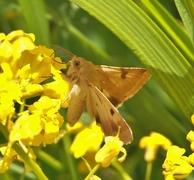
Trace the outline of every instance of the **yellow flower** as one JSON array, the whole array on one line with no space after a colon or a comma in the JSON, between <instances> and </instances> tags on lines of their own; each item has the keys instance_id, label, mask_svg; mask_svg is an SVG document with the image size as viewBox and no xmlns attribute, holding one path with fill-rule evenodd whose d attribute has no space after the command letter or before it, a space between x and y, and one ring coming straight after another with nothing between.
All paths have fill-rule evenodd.
<instances>
[{"instance_id":1,"label":"yellow flower","mask_svg":"<svg viewBox=\"0 0 194 180\"><path fill-rule=\"evenodd\" d=\"M0 64L3 62L7 62L10 66L13 73L14 74L15 74L17 70L17 65L19 57L20 58L22 51L26 50L30 50L34 48L35 48L34 42L35 38L36 37L32 34L27 34L20 30L16 31L14 31L10 33L6 36L4 33L0 33L0 43L1 41L0 50Z\"/></svg>"},{"instance_id":2,"label":"yellow flower","mask_svg":"<svg viewBox=\"0 0 194 180\"><path fill-rule=\"evenodd\" d=\"M31 83L39 83L46 79L42 77L51 75L51 65L53 65L53 66L61 69L66 67L66 65L64 64L56 65L56 61L62 62L53 58L55 57L50 56L53 54L53 50L51 49L47 49L47 48L43 46L39 46L31 50L27 50L22 52L21 55L20 60L18 63L19 70L16 76L20 78L28 79Z\"/></svg>"},{"instance_id":3,"label":"yellow flower","mask_svg":"<svg viewBox=\"0 0 194 180\"><path fill-rule=\"evenodd\" d=\"M189 131L189 132L186 137L186 139L190 141L191 145L190 143L190 146L193 152L194 150L194 131Z\"/></svg>"},{"instance_id":4,"label":"yellow flower","mask_svg":"<svg viewBox=\"0 0 194 180\"><path fill-rule=\"evenodd\" d=\"M7 111L7 112L1 120L6 120L10 112L8 120L15 110L13 101L18 101L21 105L21 99L25 99L30 97L34 97L42 94L43 88L39 83L43 81L45 76L49 77L51 74L51 66L57 69L61 69L66 67L66 65L60 63L56 63L62 61L58 58L54 58L54 51L45 47L39 46L38 47L34 45L34 39L35 39L33 34L27 34L22 31L14 31L6 36L2 33L0 33L0 64L2 71L0 74L0 84L2 85L0 88L1 95L0 96L0 109L6 109L6 107L10 107L11 111ZM7 103L2 102L4 98L2 97L10 97L7 99ZM65 87L63 92L67 91L67 87Z\"/></svg>"},{"instance_id":5,"label":"yellow flower","mask_svg":"<svg viewBox=\"0 0 194 180\"><path fill-rule=\"evenodd\" d=\"M123 142L119 140L119 139L118 135L114 137L110 136L105 137L105 145L97 152L95 156L95 160L96 162L101 164L103 168L104 167L108 167L111 163L112 159L117 156L121 151L123 154L118 160L119 162L123 162L125 159L127 154L125 149L121 146L123 146Z\"/></svg>"},{"instance_id":6,"label":"yellow flower","mask_svg":"<svg viewBox=\"0 0 194 180\"><path fill-rule=\"evenodd\" d=\"M28 142L30 146L31 144L30 138L31 139L33 140L34 136L35 136L40 133L42 129L41 124L41 120L40 116L37 115L39 114L35 114L29 115L28 113L24 113L23 115L19 117L12 127L9 138L10 143L24 139L28 139L29 138Z\"/></svg>"},{"instance_id":7,"label":"yellow flower","mask_svg":"<svg viewBox=\"0 0 194 180\"><path fill-rule=\"evenodd\" d=\"M171 146L171 142L167 138L160 134L155 132L153 132L149 135L151 136L146 136L142 138L141 139L139 143L140 148L145 148L146 150L144 157L147 162L149 162L153 161L156 157L157 152L159 148L160 147L161 147L165 150L166 150Z\"/></svg>"},{"instance_id":8,"label":"yellow flower","mask_svg":"<svg viewBox=\"0 0 194 180\"><path fill-rule=\"evenodd\" d=\"M166 158L162 166L164 169L163 173L165 177L166 180L170 180L181 179L185 178L193 171L193 167L192 166L189 162L189 159L185 156L182 155L185 153L185 149L177 147L179 146L172 146L170 147L167 152Z\"/></svg>"},{"instance_id":9,"label":"yellow flower","mask_svg":"<svg viewBox=\"0 0 194 180\"><path fill-rule=\"evenodd\" d=\"M62 116L58 113L58 108L59 110L60 103L58 103L45 96L42 96L39 101L34 103L33 105L29 106L29 109L30 113L27 111L20 116L12 127L9 138L10 143L12 143L16 141L22 140L25 145L28 145L39 146L42 142L44 147L46 144L50 144L54 142L54 139L58 136L59 130L63 122L63 120Z\"/></svg>"},{"instance_id":10,"label":"yellow flower","mask_svg":"<svg viewBox=\"0 0 194 180\"><path fill-rule=\"evenodd\" d=\"M54 57L54 51L43 46L38 46L34 45L35 35L25 33L20 30L18 31L14 31L7 35L0 33L0 85L0 121L9 132L9 137L5 137L9 140L8 147L4 147L6 151L1 148L1 152L4 156L0 163L2 171L6 170L15 157L20 160L20 158L17 154L11 147L14 142L17 141L21 142L25 146L35 146L51 144L59 134L60 128L63 123L63 118L58 111L60 109L61 105L67 94L68 88L68 84L63 79L59 70L66 68L66 65L62 63L61 59L57 57ZM34 102L30 101L32 105L26 105L25 100L38 96L39 100ZM51 76L53 74L54 83L39 84ZM19 106L20 112L17 111L15 107L16 101ZM24 166L28 169L27 165ZM66 102L65 106L67 106ZM32 150L31 154L33 154Z\"/></svg>"},{"instance_id":11,"label":"yellow flower","mask_svg":"<svg viewBox=\"0 0 194 180\"><path fill-rule=\"evenodd\" d=\"M43 142L43 146L46 146L46 144L50 144L54 142L55 138L58 136L60 127L62 126L63 121L63 117L59 114L58 110L60 107L60 100L58 100L50 99L50 98L46 96L42 96L39 101L34 103L33 105L29 106L29 110L31 113L39 115L39 117L41 120L41 134L37 134L40 139L40 135L42 136L41 138ZM36 142L37 144L37 141Z\"/></svg>"},{"instance_id":12,"label":"yellow flower","mask_svg":"<svg viewBox=\"0 0 194 180\"><path fill-rule=\"evenodd\" d=\"M83 156L89 151L97 151L99 148L103 140L104 135L103 134L100 128L95 123L92 123L91 127L86 128L77 134L71 146L70 150L74 155L75 158L79 158Z\"/></svg>"},{"instance_id":13,"label":"yellow flower","mask_svg":"<svg viewBox=\"0 0 194 180\"><path fill-rule=\"evenodd\" d=\"M68 106L68 102L63 103L63 101L66 97L68 93L67 89L69 88L69 84L65 81L64 80L57 70L51 66L51 72L53 76L53 78L55 81L43 85L44 90L43 91L43 95L51 97L51 98L60 99L62 104L61 103L62 107L66 108ZM57 92L56 90L57 88ZM66 88L66 92L65 90Z\"/></svg>"},{"instance_id":14,"label":"yellow flower","mask_svg":"<svg viewBox=\"0 0 194 180\"><path fill-rule=\"evenodd\" d=\"M188 161L192 166L194 166L194 154L193 152L190 156L189 154Z\"/></svg>"},{"instance_id":15,"label":"yellow flower","mask_svg":"<svg viewBox=\"0 0 194 180\"><path fill-rule=\"evenodd\" d=\"M13 81L11 79L13 75L9 65L7 63L3 62L1 65L1 70L2 68L3 73L0 73L0 85L1 83L0 90L0 120L4 125L7 118L9 121L13 115L15 111L14 105L14 101L20 101L21 96L22 98L22 93L20 89L18 84L17 84Z\"/></svg>"},{"instance_id":16,"label":"yellow flower","mask_svg":"<svg viewBox=\"0 0 194 180\"><path fill-rule=\"evenodd\" d=\"M190 145L192 151L194 152L194 131L191 130L191 132L190 130L186 137L186 139L190 141L191 144ZM191 118L192 123L194 124L194 115L192 115Z\"/></svg>"},{"instance_id":17,"label":"yellow flower","mask_svg":"<svg viewBox=\"0 0 194 180\"><path fill-rule=\"evenodd\" d=\"M1 41L0 50L0 64L2 71L4 72L0 75L5 77L0 79L3 79L7 81L7 83L14 83L16 87L15 89L20 91L20 95L19 98L22 96L26 98L32 96L37 96L38 91L39 92L38 96L42 92L43 88L38 84L46 79L45 77L49 77L51 74L51 66L58 70L66 68L66 65L61 63L60 59L54 57L54 51L43 46L35 46L34 43L35 38L33 34L27 34L22 31L14 31L6 36L0 32L0 38L1 36L0 43ZM7 86L6 89L10 89Z\"/></svg>"},{"instance_id":18,"label":"yellow flower","mask_svg":"<svg viewBox=\"0 0 194 180\"><path fill-rule=\"evenodd\" d=\"M194 125L194 113L191 117L191 120Z\"/></svg>"}]
</instances>

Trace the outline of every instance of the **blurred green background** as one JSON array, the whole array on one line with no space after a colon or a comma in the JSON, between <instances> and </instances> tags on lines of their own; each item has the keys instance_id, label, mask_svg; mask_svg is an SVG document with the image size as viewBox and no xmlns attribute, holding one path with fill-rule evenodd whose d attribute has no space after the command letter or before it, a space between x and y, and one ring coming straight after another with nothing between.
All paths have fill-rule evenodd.
<instances>
[{"instance_id":1,"label":"blurred green background","mask_svg":"<svg viewBox=\"0 0 194 180\"><path fill-rule=\"evenodd\" d=\"M138 145L140 138L148 135L153 131L161 133L170 139L172 143L184 148L187 150L187 155L191 154L190 144L186 139L186 134L194 128L190 121L190 117L194 111L193 99L189 102L191 105L187 115L185 114L187 107L183 102L182 106L174 101L172 94L179 90L175 88L173 93L168 91L162 82L168 82L166 78L162 79L158 78L157 73L148 61L143 61L141 57L137 57L137 53L135 48L129 49L128 42L126 44L121 37L117 37L114 30L95 18L95 12L86 13L87 6L83 4L82 8L66 0L59 0L55 1L49 0L33 0L29 1L23 0L0 0L0 32L7 34L11 31L21 29L28 33L34 33L36 37L36 45L43 45L55 49L54 45L60 46L79 56L91 61L95 64L100 64L117 66L138 67L144 67L153 72L153 76L145 86L132 98L125 103L119 110L133 130L134 136L134 140L131 145L126 146L128 153L128 157L121 165L134 180L141 180L145 178L146 164L144 160L144 150L140 149ZM188 66L192 67L192 71L188 76L188 80L193 73L193 60L192 53L186 53L190 50L194 49L188 34L183 24L174 1L172 0L158 0L159 4L166 13L156 10L155 14L145 6L146 1L134 0L134 3L142 9L155 23L169 39L187 61ZM76 175L72 177L69 163L71 160L72 166L77 167L77 161L69 153L69 149L60 142L57 144L48 146L42 149L43 153L37 150L38 157L37 161L48 178L54 180L69 179L83 179L87 174L81 174L78 170ZM158 156L154 163L151 178L153 180L162 180L163 178L161 166L165 158L165 151L159 150ZM103 179L122 179L119 174L112 166L105 169L101 169L96 173ZM0 175L0 179L5 176L11 179L19 178L24 168L18 163L14 163L6 175ZM176 35L176 26L172 27L171 20L183 31L177 30L177 34L182 33L182 42L175 41L172 34ZM193 89L192 79L191 83L187 83L188 87L180 84L174 87L185 88L185 94L181 94L181 98L185 100L189 87ZM38 179L31 173L27 173L23 179ZM57 51L58 56L65 56L65 52ZM48 155L53 158L50 163L45 155ZM65 145L71 143L72 139L68 139ZM187 179L194 179L194 174L188 177ZM149 1L155 7L156 1ZM167 25L159 21L163 18ZM189 50L183 51L185 45ZM158 61L154 58L149 61ZM157 19L157 14L162 16ZM78 4L83 1L75 1ZM171 34L169 30L175 31ZM127 2L127 0L119 3ZM133 40L133 37L128 37ZM95 2L102 3L95 0ZM174 30L169 28L175 28Z\"/></svg>"}]
</instances>

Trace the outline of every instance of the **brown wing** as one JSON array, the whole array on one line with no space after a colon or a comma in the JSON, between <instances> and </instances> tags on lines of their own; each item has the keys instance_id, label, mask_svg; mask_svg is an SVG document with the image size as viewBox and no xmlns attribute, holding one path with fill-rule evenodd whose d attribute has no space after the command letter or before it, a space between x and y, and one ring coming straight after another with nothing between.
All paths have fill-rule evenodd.
<instances>
[{"instance_id":1,"label":"brown wing","mask_svg":"<svg viewBox=\"0 0 194 180\"><path fill-rule=\"evenodd\" d=\"M100 89L116 108L117 107L119 106L125 101L129 98L130 98L139 91L144 84L148 81L151 76L151 75L146 69L142 68L122 68L109 66L105 66L101 65L102 66L95 66L97 72L99 77L100 85Z\"/></svg>"},{"instance_id":2,"label":"brown wing","mask_svg":"<svg viewBox=\"0 0 194 180\"><path fill-rule=\"evenodd\" d=\"M88 85L87 92L88 90L86 102L87 109L91 117L96 119L97 124L100 126L106 136L115 136L118 132L119 125L121 128L119 137L122 142L123 140L124 144L132 143L133 137L131 129L115 107L112 104L100 90L91 83L88 81L86 81Z\"/></svg>"}]
</instances>

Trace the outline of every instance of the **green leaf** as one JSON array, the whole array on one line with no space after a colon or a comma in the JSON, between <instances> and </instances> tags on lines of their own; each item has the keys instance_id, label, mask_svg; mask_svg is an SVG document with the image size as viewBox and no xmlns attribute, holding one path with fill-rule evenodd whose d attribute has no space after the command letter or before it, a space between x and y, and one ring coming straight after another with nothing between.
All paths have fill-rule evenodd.
<instances>
[{"instance_id":1,"label":"green leaf","mask_svg":"<svg viewBox=\"0 0 194 180\"><path fill-rule=\"evenodd\" d=\"M183 26L180 25L180 24L158 1L142 0L141 1L146 8L150 14L152 14L153 19L157 22L165 34L171 39L172 39L173 43L181 52L194 68L194 63L193 46L189 37Z\"/></svg>"},{"instance_id":2,"label":"green leaf","mask_svg":"<svg viewBox=\"0 0 194 180\"><path fill-rule=\"evenodd\" d=\"M185 137L187 132L186 128L165 108L154 98L157 97L153 95L147 88L144 88L132 98L124 104L124 106L120 108L122 109L123 107L124 112L129 114L125 118L130 125L133 131L135 139L134 137L134 143L139 144L139 140L144 136L149 134L154 131L163 134L171 140L174 144L178 144L186 148L188 145L186 141L185 142ZM147 82L150 83L152 82Z\"/></svg>"},{"instance_id":3,"label":"green leaf","mask_svg":"<svg viewBox=\"0 0 194 180\"><path fill-rule=\"evenodd\" d=\"M19 0L24 16L28 25L28 29L30 33L34 33L36 37L36 44L41 44L50 45L50 38L48 21L46 18L46 14L44 1L42 0L35 0L29 1L23 0Z\"/></svg>"},{"instance_id":4,"label":"green leaf","mask_svg":"<svg viewBox=\"0 0 194 180\"><path fill-rule=\"evenodd\" d=\"M161 30L133 1L119 1L115 0L109 1L98 1L70 0L82 8L97 19L102 23L116 35L124 44L128 46L147 68L151 72L153 76L164 90L169 96L179 107L183 112L189 120L194 111L194 70L185 58L180 52Z\"/></svg>"},{"instance_id":5,"label":"green leaf","mask_svg":"<svg viewBox=\"0 0 194 180\"><path fill-rule=\"evenodd\" d=\"M175 0L175 3L182 19L185 26L190 36L192 42L194 45L194 1L192 0Z\"/></svg>"}]
</instances>

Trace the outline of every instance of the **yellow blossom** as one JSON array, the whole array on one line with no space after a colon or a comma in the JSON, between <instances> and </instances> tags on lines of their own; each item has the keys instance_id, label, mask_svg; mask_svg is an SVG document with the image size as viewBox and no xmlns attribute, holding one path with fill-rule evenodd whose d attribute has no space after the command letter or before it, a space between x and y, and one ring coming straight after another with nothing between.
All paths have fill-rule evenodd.
<instances>
[{"instance_id":1,"label":"yellow blossom","mask_svg":"<svg viewBox=\"0 0 194 180\"><path fill-rule=\"evenodd\" d=\"M11 119L14 114L15 111L13 99L12 98L9 94L10 93L3 93L3 91L0 95L0 113L1 111L0 116L0 122L5 125L6 121Z\"/></svg>"},{"instance_id":2,"label":"yellow blossom","mask_svg":"<svg viewBox=\"0 0 194 180\"><path fill-rule=\"evenodd\" d=\"M56 64L55 59L50 55L53 54L53 50L51 49L47 49L47 48L43 46L39 46L31 50L27 50L22 52L19 63L18 64L19 69L20 69L17 74L17 77L28 79L33 83L38 83L42 82L45 78L43 78L43 77L51 75L51 65L54 65L55 68L55 65L58 69L59 68L58 64L57 67ZM62 64L61 64L60 68L64 68L67 66Z\"/></svg>"},{"instance_id":3,"label":"yellow blossom","mask_svg":"<svg viewBox=\"0 0 194 180\"><path fill-rule=\"evenodd\" d=\"M188 161L189 163L194 166L194 154L193 152L190 156L189 154Z\"/></svg>"},{"instance_id":4,"label":"yellow blossom","mask_svg":"<svg viewBox=\"0 0 194 180\"><path fill-rule=\"evenodd\" d=\"M53 98L60 99L61 99L61 104L63 108L67 107L68 103L69 102L64 102L66 103L62 104L63 101L66 97L68 92L67 90L69 87L68 88L68 83L65 81L64 80L57 70L51 66L51 72L53 76L54 81L50 83L44 84L43 87L44 88L43 95L45 95ZM57 88L57 92L56 90ZM66 92L65 90L66 89Z\"/></svg>"},{"instance_id":5,"label":"yellow blossom","mask_svg":"<svg viewBox=\"0 0 194 180\"><path fill-rule=\"evenodd\" d=\"M32 139L38 134L41 132L42 127L41 123L41 119L39 115L38 114L34 114L30 115L28 113L24 113L22 116L20 116L12 127L9 138L10 143L24 139L28 139L26 138ZM31 144L31 141L29 139L29 145Z\"/></svg>"},{"instance_id":6,"label":"yellow blossom","mask_svg":"<svg viewBox=\"0 0 194 180\"><path fill-rule=\"evenodd\" d=\"M190 145L192 151L194 152L194 131L191 130L191 132L190 130L186 137L187 141L188 139L191 144ZM194 124L194 115L192 115L191 118L192 123Z\"/></svg>"},{"instance_id":7,"label":"yellow blossom","mask_svg":"<svg viewBox=\"0 0 194 180\"><path fill-rule=\"evenodd\" d=\"M42 91L43 93L43 86L39 84L31 84L29 85L28 86L28 87L24 93L23 91L23 98L25 98L26 99L31 97L32 96L38 96Z\"/></svg>"},{"instance_id":8,"label":"yellow blossom","mask_svg":"<svg viewBox=\"0 0 194 180\"><path fill-rule=\"evenodd\" d=\"M142 138L141 139L139 143L140 148L145 148L146 150L144 157L147 162L149 162L153 161L156 157L157 152L159 148L160 147L161 147L165 150L166 150L171 146L171 142L167 138L160 134L155 132L153 132L149 135L151 136L146 136Z\"/></svg>"},{"instance_id":9,"label":"yellow blossom","mask_svg":"<svg viewBox=\"0 0 194 180\"><path fill-rule=\"evenodd\" d=\"M191 120L194 125L194 113L191 117Z\"/></svg>"},{"instance_id":10,"label":"yellow blossom","mask_svg":"<svg viewBox=\"0 0 194 180\"><path fill-rule=\"evenodd\" d=\"M54 51L43 46L37 46L34 44L35 36L32 34L27 34L20 30L11 32L7 36L0 32L0 85L0 123L2 123L9 133L9 137L5 137L9 140L8 147L4 147L6 151L2 149L0 150L3 156L3 158L0 163L1 169L3 171L7 170L7 169L16 156L19 161L21 159L12 148L12 144L17 141L22 143L25 146L36 146L43 144L43 146L53 143L55 139L59 134L60 128L63 123L63 118L58 111L60 109L62 101L65 99L68 90L68 86L61 76L61 72L58 70L66 68L66 65L62 63L60 58L54 57ZM40 83L51 76L54 75L54 80L56 85L52 88L52 84L47 83L44 86ZM38 97L39 100L34 102L31 100L31 105L26 105L25 100L33 97ZM16 110L15 106L16 103L21 106ZM52 91L57 93L48 93ZM21 112L17 112L19 108ZM27 165L24 166L28 169Z\"/></svg>"},{"instance_id":11,"label":"yellow blossom","mask_svg":"<svg viewBox=\"0 0 194 180\"><path fill-rule=\"evenodd\" d=\"M182 155L185 153L185 149L177 147L179 146L172 146L170 147L167 152L166 158L162 166L164 169L163 173L165 177L166 180L170 180L181 179L185 178L192 172L194 168L192 166L189 162L189 159L185 156Z\"/></svg>"},{"instance_id":12,"label":"yellow blossom","mask_svg":"<svg viewBox=\"0 0 194 180\"><path fill-rule=\"evenodd\" d=\"M62 126L63 120L62 116L59 114L58 110L60 106L60 101L54 100L51 99L46 96L42 96L39 101L34 103L34 105L29 106L29 109L31 113L38 114L41 120L42 127L41 132L41 138L43 142L43 146L46 146L46 144L50 144L54 142L55 138L57 137L59 132L59 128ZM39 134L38 136L40 136ZM37 141L36 142L37 144Z\"/></svg>"},{"instance_id":13,"label":"yellow blossom","mask_svg":"<svg viewBox=\"0 0 194 180\"><path fill-rule=\"evenodd\" d=\"M58 58L54 58L53 50L49 49L45 47L39 46L38 47L34 45L34 34L27 34L22 31L14 31L6 36L0 32L1 41L0 48L0 64L2 71L0 74L0 82L3 86L0 87L0 92L5 94L0 96L6 96L6 94L10 97L11 101L15 100L19 102L21 98L27 98L35 96L40 95L43 89L39 83L45 80L43 77L51 75L51 66L58 68L56 69L61 69L66 67L66 65L59 63L62 61ZM10 105L13 107L13 101ZM63 90L65 91L65 87Z\"/></svg>"},{"instance_id":14,"label":"yellow blossom","mask_svg":"<svg viewBox=\"0 0 194 180\"><path fill-rule=\"evenodd\" d=\"M19 86L12 81L9 81L6 74L0 74L0 85L1 83L0 90L0 123L2 123L4 125L8 124L9 127L6 128L10 129L10 125L12 124L11 120L14 115L15 112L14 101L16 101L20 102L20 97L21 99L22 94L19 88ZM5 66L5 63L4 64Z\"/></svg>"},{"instance_id":15,"label":"yellow blossom","mask_svg":"<svg viewBox=\"0 0 194 180\"><path fill-rule=\"evenodd\" d=\"M102 141L99 139L100 141L99 140L99 145L98 147L93 149L89 148L89 149L84 151L83 149L84 153L85 151L84 157L85 161L83 161L83 159L78 163L78 167L79 171L83 173L87 173L88 171L88 167L86 166L86 162L88 162L88 163L92 169L96 164L94 157L96 153L96 152L100 147L100 145ZM89 127L85 124L80 121L78 121L72 128L67 122L66 126L67 132L71 134L78 134L83 131L85 132L84 129L88 129ZM100 135L100 137L101 139L102 132L99 131ZM74 142L74 144L79 144L79 140L78 142ZM78 140L81 139L80 137ZM97 128L99 129L98 126ZM92 131L91 133L93 133Z\"/></svg>"},{"instance_id":16,"label":"yellow blossom","mask_svg":"<svg viewBox=\"0 0 194 180\"><path fill-rule=\"evenodd\" d=\"M103 134L100 128L94 122L91 126L91 127L86 128L77 134L71 146L70 150L74 155L75 158L78 158L83 156L89 151L97 151L99 148L103 140Z\"/></svg>"},{"instance_id":17,"label":"yellow blossom","mask_svg":"<svg viewBox=\"0 0 194 180\"><path fill-rule=\"evenodd\" d=\"M1 60L0 58L0 63L5 62L9 63L13 73L15 74L15 70L17 70L17 65L19 57L20 59L21 53L22 51L26 50L30 50L34 48L35 48L34 42L35 38L36 37L32 34L27 34L20 30L19 30L9 33L6 37L4 33L0 33L0 43L1 41L0 50L0 54Z\"/></svg>"},{"instance_id":18,"label":"yellow blossom","mask_svg":"<svg viewBox=\"0 0 194 180\"><path fill-rule=\"evenodd\" d=\"M3 63L2 62L1 67L3 71L2 75L1 73L0 76L1 77L0 82L2 83L0 89L2 94L3 93L4 95L7 94L11 97L9 99L12 101L17 100L15 101L19 101L22 96L22 93L20 89L19 84L17 84L10 78L12 78L12 74L10 67L7 63ZM3 96L1 93L1 97L3 98ZM13 90L14 88L14 92Z\"/></svg>"},{"instance_id":19,"label":"yellow blossom","mask_svg":"<svg viewBox=\"0 0 194 180\"><path fill-rule=\"evenodd\" d=\"M186 139L190 141L191 145L190 143L190 146L193 152L194 150L194 131L189 131L189 132L186 137Z\"/></svg>"},{"instance_id":20,"label":"yellow blossom","mask_svg":"<svg viewBox=\"0 0 194 180\"><path fill-rule=\"evenodd\" d=\"M123 154L118 160L119 162L123 162L125 159L127 154L125 149L121 146L123 146L123 142L119 140L118 136L112 137L113 136L109 136L105 137L105 145L97 152L95 156L95 160L96 162L101 164L103 168L104 167L108 167L111 163L112 159L117 156L121 151Z\"/></svg>"}]
</instances>

